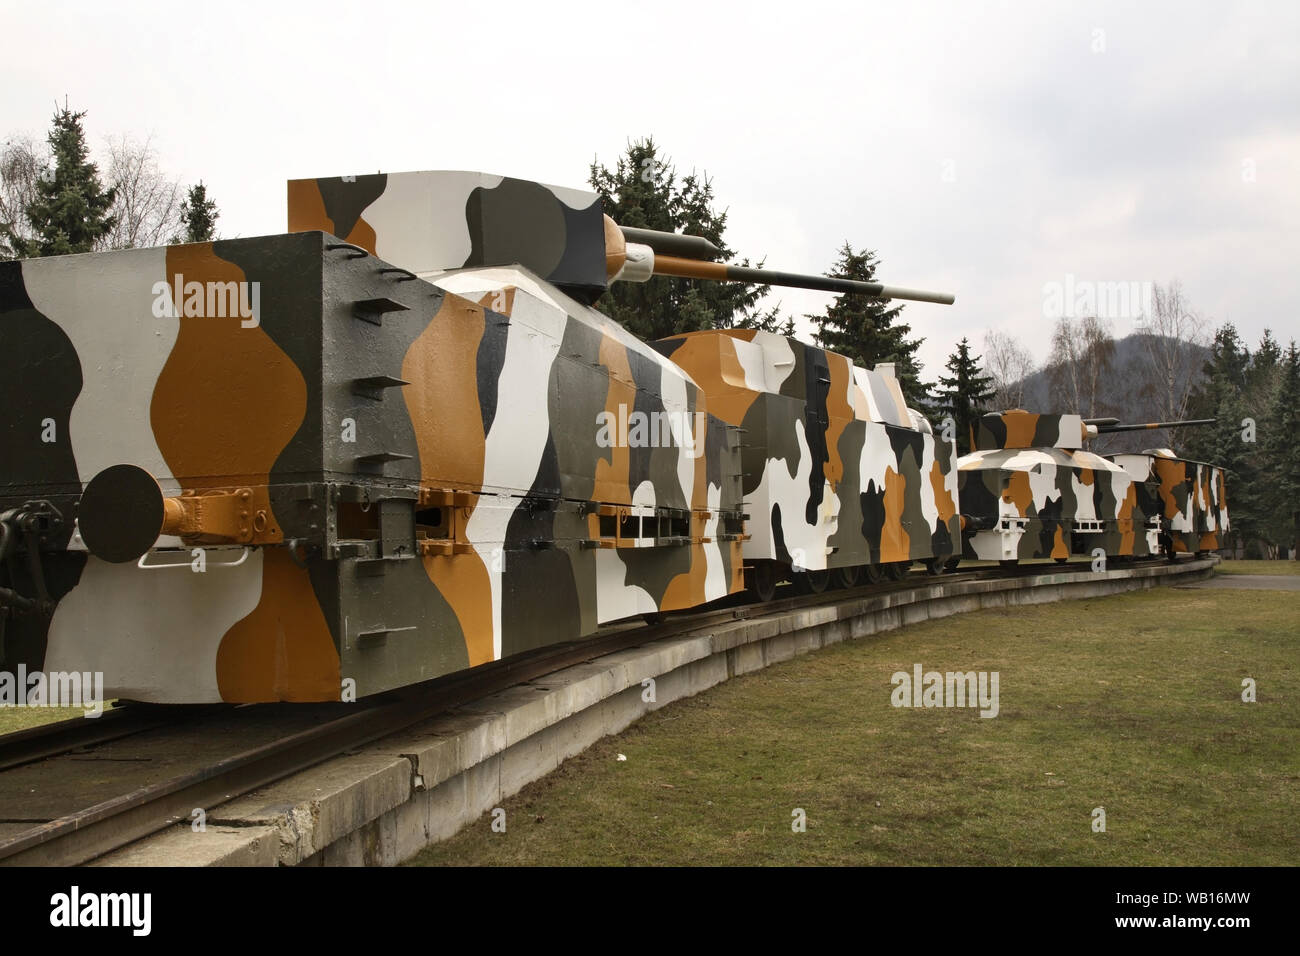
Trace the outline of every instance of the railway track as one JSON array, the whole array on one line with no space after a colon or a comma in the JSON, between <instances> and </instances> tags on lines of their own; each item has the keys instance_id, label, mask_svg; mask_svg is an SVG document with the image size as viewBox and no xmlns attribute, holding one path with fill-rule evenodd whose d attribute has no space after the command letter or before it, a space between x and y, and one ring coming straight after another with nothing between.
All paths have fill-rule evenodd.
<instances>
[{"instance_id":1,"label":"railway track","mask_svg":"<svg viewBox=\"0 0 1300 956\"><path fill-rule=\"evenodd\" d=\"M1028 565L982 568L935 577L916 570L897 581L791 597L785 588L769 603L742 603L733 596L700 611L671 613L661 624L618 623L587 639L549 647L352 704L163 706L132 704L108 711L96 720L76 719L0 736L0 865L78 865L188 818L195 808L210 808L450 710L513 686L618 650L706 630L723 622L766 616L908 590L922 584L1017 577L1047 572L1086 570L1088 561L1059 566ZM86 788L112 794L88 804ZM29 816L33 802L42 800L42 816ZM1126 568L1162 562L1152 561L1127 564Z\"/></svg>"}]
</instances>

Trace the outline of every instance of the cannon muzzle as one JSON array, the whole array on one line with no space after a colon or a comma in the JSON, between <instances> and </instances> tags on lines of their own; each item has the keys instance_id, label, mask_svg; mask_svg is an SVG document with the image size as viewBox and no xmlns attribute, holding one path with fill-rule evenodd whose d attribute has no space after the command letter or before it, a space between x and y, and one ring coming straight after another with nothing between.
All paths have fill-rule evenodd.
<instances>
[{"instance_id":1,"label":"cannon muzzle","mask_svg":"<svg viewBox=\"0 0 1300 956\"><path fill-rule=\"evenodd\" d=\"M715 244L705 238L661 231L617 226L606 216L606 260L610 281L646 281L654 275L796 288L845 294L856 294L885 299L898 299L951 305L956 300L952 294L907 288L844 278L736 266L713 261L722 252Z\"/></svg>"},{"instance_id":2,"label":"cannon muzzle","mask_svg":"<svg viewBox=\"0 0 1300 956\"><path fill-rule=\"evenodd\" d=\"M1216 423L1217 419L1188 420L1131 424L1121 424L1118 419L1113 418L1085 419L1084 425L1094 426L1097 434L1107 434L1111 433L1207 425Z\"/></svg>"}]
</instances>

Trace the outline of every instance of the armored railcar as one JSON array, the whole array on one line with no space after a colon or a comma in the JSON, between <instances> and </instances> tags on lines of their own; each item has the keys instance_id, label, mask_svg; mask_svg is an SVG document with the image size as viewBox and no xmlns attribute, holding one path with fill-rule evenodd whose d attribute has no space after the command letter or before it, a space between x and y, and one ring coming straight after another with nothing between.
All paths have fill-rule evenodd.
<instances>
[{"instance_id":1,"label":"armored railcar","mask_svg":"<svg viewBox=\"0 0 1300 956\"><path fill-rule=\"evenodd\" d=\"M45 508L49 529L34 547L52 615L18 614L5 629L5 666L103 672L111 696L186 702L338 699L344 679L362 696L591 632L603 621L701 603L741 589L740 514L737 441L685 374L608 319L518 271L486 281L485 303L433 286L321 232L3 264L1 379L21 413L8 424L2 511ZM645 447L601 447L597 414L622 404L669 422L667 442ZM259 302L247 315L208 312L207 289L257 282ZM25 562L12 562L19 594L42 595Z\"/></svg>"},{"instance_id":2,"label":"armored railcar","mask_svg":"<svg viewBox=\"0 0 1300 956\"><path fill-rule=\"evenodd\" d=\"M918 560L937 570L959 545L955 444L938 440L924 417L908 408L891 367L869 370L853 366L846 357L768 332L730 329L692 333L660 340L654 346L689 373L708 395L711 409L725 421L743 429L742 486L748 521L744 554L756 591L769 596L772 583L791 576L806 589L821 590L831 581L844 587L864 576L873 580L884 571L896 574Z\"/></svg>"},{"instance_id":3,"label":"armored railcar","mask_svg":"<svg viewBox=\"0 0 1300 956\"><path fill-rule=\"evenodd\" d=\"M952 296L847 280L744 269L689 258L717 254L704 239L617 227L594 194L472 172L297 180L289 185L289 235L0 263L0 393L9 412L0 433L0 667L102 673L108 696L157 702L321 701L373 694L594 632L603 622L702 604L740 591L756 568L780 565L804 575L942 556L956 537L951 454L903 404L895 382L783 337L702 335L681 353L745 351L740 393L700 364L698 382L669 342L652 348L588 305L611 283L667 274L776 283L946 303ZM749 495L757 511L755 538L745 529Z\"/></svg>"},{"instance_id":4,"label":"armored railcar","mask_svg":"<svg viewBox=\"0 0 1300 956\"><path fill-rule=\"evenodd\" d=\"M1155 534L1148 534L1144 515L1139 509L1133 478L1123 467L1082 448L1091 428L1078 415L1046 415L1016 410L982 415L973 431L972 452L958 461L959 498L964 519L962 554L965 558L1011 562L1039 558L1068 559L1071 555L1090 554L1099 547L1108 555L1135 556L1156 553L1158 546Z\"/></svg>"},{"instance_id":5,"label":"armored railcar","mask_svg":"<svg viewBox=\"0 0 1300 956\"><path fill-rule=\"evenodd\" d=\"M973 452L961 458L958 466L963 528L963 556L1006 562L1049 557L1062 561L1070 556L1103 554L1127 558L1218 549L1220 533L1228 528L1224 475L1221 468L1178 458L1168 449L1100 457L1082 448L1085 441L1098 435L1212 424L1213 420L1121 424L1114 418L1086 419L1073 415L1041 415L1017 410L983 415L972 432Z\"/></svg>"},{"instance_id":6,"label":"armored railcar","mask_svg":"<svg viewBox=\"0 0 1300 956\"><path fill-rule=\"evenodd\" d=\"M1147 517L1148 526L1158 538L1161 553L1204 553L1222 548L1223 536L1230 528L1224 471L1221 467L1178 457L1170 448L1144 450L1139 453L1106 456L1128 472L1135 482L1138 507Z\"/></svg>"}]
</instances>

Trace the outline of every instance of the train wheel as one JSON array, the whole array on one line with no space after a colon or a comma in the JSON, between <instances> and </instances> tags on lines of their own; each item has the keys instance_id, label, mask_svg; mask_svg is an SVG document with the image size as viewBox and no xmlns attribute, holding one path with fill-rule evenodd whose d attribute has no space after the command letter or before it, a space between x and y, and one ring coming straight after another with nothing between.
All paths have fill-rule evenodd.
<instances>
[{"instance_id":1,"label":"train wheel","mask_svg":"<svg viewBox=\"0 0 1300 956\"><path fill-rule=\"evenodd\" d=\"M1068 557L1058 557L1054 559L1055 563L1060 564L1064 564L1068 563L1069 559Z\"/></svg>"},{"instance_id":2,"label":"train wheel","mask_svg":"<svg viewBox=\"0 0 1300 956\"><path fill-rule=\"evenodd\" d=\"M832 573L832 582L834 587L842 589L850 589L858 585L859 579L859 569L855 566L849 567L842 567L834 569Z\"/></svg>"},{"instance_id":3,"label":"train wheel","mask_svg":"<svg viewBox=\"0 0 1300 956\"><path fill-rule=\"evenodd\" d=\"M945 564L944 560L939 557L933 557L922 562L928 575L935 576L941 575L944 572Z\"/></svg>"},{"instance_id":4,"label":"train wheel","mask_svg":"<svg viewBox=\"0 0 1300 956\"><path fill-rule=\"evenodd\" d=\"M666 619L666 615L662 612L648 612L641 615L644 622L648 625L655 625L663 623Z\"/></svg>"},{"instance_id":5,"label":"train wheel","mask_svg":"<svg viewBox=\"0 0 1300 956\"><path fill-rule=\"evenodd\" d=\"M797 590L803 594L820 594L826 591L831 582L831 573L827 569L817 571L808 571L794 572L792 577Z\"/></svg>"},{"instance_id":6,"label":"train wheel","mask_svg":"<svg viewBox=\"0 0 1300 956\"><path fill-rule=\"evenodd\" d=\"M944 569L949 572L954 572L958 567L961 560L960 556L953 556L944 561Z\"/></svg>"},{"instance_id":7,"label":"train wheel","mask_svg":"<svg viewBox=\"0 0 1300 956\"><path fill-rule=\"evenodd\" d=\"M893 562L884 566L885 575L889 580L898 581L902 580L905 575L910 562Z\"/></svg>"},{"instance_id":8,"label":"train wheel","mask_svg":"<svg viewBox=\"0 0 1300 956\"><path fill-rule=\"evenodd\" d=\"M763 562L745 569L746 583L747 588L753 599L762 602L768 602L774 598L777 584L777 577L774 567L770 562Z\"/></svg>"},{"instance_id":9,"label":"train wheel","mask_svg":"<svg viewBox=\"0 0 1300 956\"><path fill-rule=\"evenodd\" d=\"M863 565L862 576L865 582L872 585L880 583L883 578L883 573L880 565L876 564Z\"/></svg>"}]
</instances>

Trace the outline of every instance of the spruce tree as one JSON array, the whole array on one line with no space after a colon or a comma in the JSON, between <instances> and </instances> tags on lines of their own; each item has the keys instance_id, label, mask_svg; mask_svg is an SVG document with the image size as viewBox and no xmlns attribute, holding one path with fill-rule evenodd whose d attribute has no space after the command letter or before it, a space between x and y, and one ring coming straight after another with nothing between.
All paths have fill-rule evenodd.
<instances>
[{"instance_id":1,"label":"spruce tree","mask_svg":"<svg viewBox=\"0 0 1300 956\"><path fill-rule=\"evenodd\" d=\"M191 187L181 210L182 219L185 229L183 236L178 237L172 241L190 243L212 241L215 236L215 222L220 217L215 201L208 199L205 185L201 182Z\"/></svg>"},{"instance_id":2,"label":"spruce tree","mask_svg":"<svg viewBox=\"0 0 1300 956\"><path fill-rule=\"evenodd\" d=\"M968 340L964 337L947 361L946 368L953 374L939 377L939 388L936 394L939 414L951 416L955 425L958 455L968 454L971 449L971 429L987 409L987 403L995 394L992 377L984 375L979 356L971 356Z\"/></svg>"},{"instance_id":3,"label":"spruce tree","mask_svg":"<svg viewBox=\"0 0 1300 956\"><path fill-rule=\"evenodd\" d=\"M836 297L823 314L806 316L819 327L815 337L821 347L847 356L857 365L870 369L879 363L892 362L908 403L923 408L931 403L929 397L930 387L920 381L920 366L915 355L924 339L909 339L910 325L898 321L903 305L891 305L890 301L858 293L846 293ZM838 252L838 258L828 276L873 283L879 262L874 251L857 251L846 241Z\"/></svg>"},{"instance_id":4,"label":"spruce tree","mask_svg":"<svg viewBox=\"0 0 1300 956\"><path fill-rule=\"evenodd\" d=\"M1263 510L1271 541L1293 551L1300 545L1300 415L1300 353L1293 339L1278 363L1276 386L1262 439L1265 461L1263 490L1265 499Z\"/></svg>"},{"instance_id":5,"label":"spruce tree","mask_svg":"<svg viewBox=\"0 0 1300 956\"><path fill-rule=\"evenodd\" d=\"M1217 418L1215 425L1188 430L1182 456L1224 467L1233 540L1248 547L1268 529L1260 519L1261 491L1256 463L1259 449L1258 421L1255 422L1255 442L1248 441L1250 427L1246 420L1250 418L1245 399L1250 373L1251 355L1231 322L1217 329L1204 370L1206 380L1193 396L1194 418Z\"/></svg>"},{"instance_id":6,"label":"spruce tree","mask_svg":"<svg viewBox=\"0 0 1300 956\"><path fill-rule=\"evenodd\" d=\"M55 168L43 174L37 185L36 197L25 211L34 235L26 240L10 228L5 229L4 241L19 259L88 252L94 248L98 240L113 229L116 219L110 213L115 200L115 189L102 187L96 165L89 161L82 122L85 112L72 112L66 106L56 112L48 139Z\"/></svg>"},{"instance_id":7,"label":"spruce tree","mask_svg":"<svg viewBox=\"0 0 1300 956\"><path fill-rule=\"evenodd\" d=\"M720 260L730 262L735 255L724 242L727 213L716 209L712 182L704 175L690 174L680 178L651 136L631 142L612 170L598 163L591 164L589 182L602 199L605 211L618 225L703 236L723 251ZM736 327L752 327L787 332L791 323L781 324L776 309L760 312L756 305L769 288L730 282L655 276L643 283L615 282L594 305L641 338L650 340L701 329ZM734 264L750 266L748 258Z\"/></svg>"},{"instance_id":8,"label":"spruce tree","mask_svg":"<svg viewBox=\"0 0 1300 956\"><path fill-rule=\"evenodd\" d=\"M1261 339L1260 344L1253 357L1250 370L1250 378L1255 381L1268 376L1283 361L1284 351L1272 335L1271 330L1266 328Z\"/></svg>"}]
</instances>

